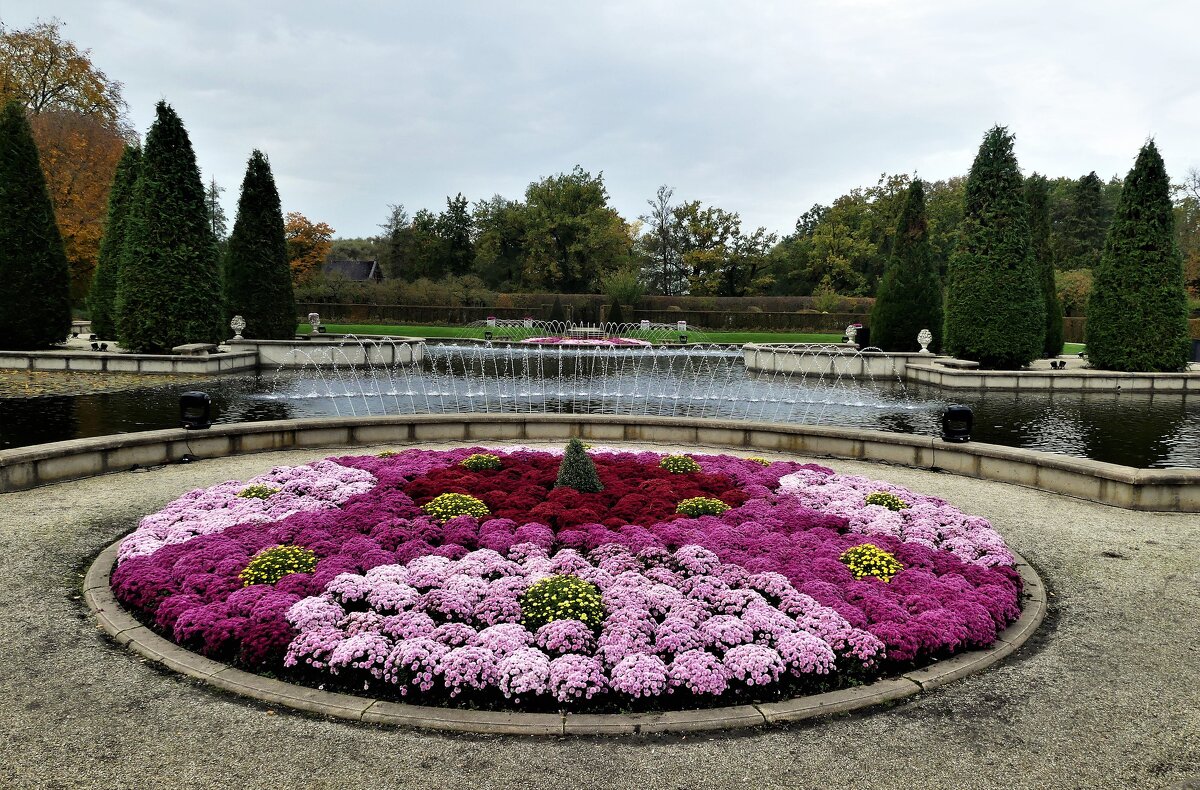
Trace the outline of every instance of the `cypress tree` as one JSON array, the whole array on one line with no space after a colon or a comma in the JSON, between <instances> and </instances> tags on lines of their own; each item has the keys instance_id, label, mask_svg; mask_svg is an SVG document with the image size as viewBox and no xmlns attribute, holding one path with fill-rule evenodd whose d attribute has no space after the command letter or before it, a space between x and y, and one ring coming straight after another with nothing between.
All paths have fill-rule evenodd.
<instances>
[{"instance_id":1,"label":"cypress tree","mask_svg":"<svg viewBox=\"0 0 1200 790\"><path fill-rule=\"evenodd\" d=\"M560 297L556 295L548 319L551 322L565 322L565 311Z\"/></svg>"},{"instance_id":2,"label":"cypress tree","mask_svg":"<svg viewBox=\"0 0 1200 790\"><path fill-rule=\"evenodd\" d=\"M163 101L156 107L156 120L149 130L125 228L125 243L121 260L116 312L118 339L129 350L160 353L187 342L219 343L224 333L218 253L206 207L205 194L188 134L177 114Z\"/></svg>"},{"instance_id":3,"label":"cypress tree","mask_svg":"<svg viewBox=\"0 0 1200 790\"><path fill-rule=\"evenodd\" d=\"M1049 204L1049 184L1045 177L1035 173L1026 180L1026 199L1028 204L1032 254L1037 268L1046 309L1046 331L1042 356L1052 358L1062 353L1064 336L1062 307L1058 299L1055 281L1055 270L1050 242L1051 226Z\"/></svg>"},{"instance_id":4,"label":"cypress tree","mask_svg":"<svg viewBox=\"0 0 1200 790\"><path fill-rule=\"evenodd\" d=\"M922 329L929 329L934 337L931 347L935 350L939 349L943 328L942 286L929 240L923 183L918 179L911 184L897 225L894 245L890 261L878 288L870 325L872 343L885 351L912 352L921 349L916 337Z\"/></svg>"},{"instance_id":5,"label":"cypress tree","mask_svg":"<svg viewBox=\"0 0 1200 790\"><path fill-rule=\"evenodd\" d=\"M604 489L599 477L593 461L587 454L582 442L576 438L571 438L567 444L556 481L555 487L570 487L582 493L598 493Z\"/></svg>"},{"instance_id":6,"label":"cypress tree","mask_svg":"<svg viewBox=\"0 0 1200 790\"><path fill-rule=\"evenodd\" d=\"M15 101L7 104L0 113L0 346L17 350L45 348L65 341L71 326L68 262L29 123L22 105Z\"/></svg>"},{"instance_id":7,"label":"cypress tree","mask_svg":"<svg viewBox=\"0 0 1200 790\"><path fill-rule=\"evenodd\" d=\"M105 339L112 339L117 336L114 311L119 279L120 258L123 252L128 214L141 160L141 148L134 145L127 145L115 173L108 200L108 213L97 262L97 266L88 299L92 332Z\"/></svg>"},{"instance_id":8,"label":"cypress tree","mask_svg":"<svg viewBox=\"0 0 1200 790\"><path fill-rule=\"evenodd\" d=\"M1109 208L1104 195L1104 183L1093 170L1078 180L1071 191L1068 211L1059 234L1058 267L1066 270L1096 267L1101 255L1107 228L1110 221Z\"/></svg>"},{"instance_id":9,"label":"cypress tree","mask_svg":"<svg viewBox=\"0 0 1200 790\"><path fill-rule=\"evenodd\" d=\"M613 300L608 311L607 322L615 325L618 327L625 322L622 306L619 301Z\"/></svg>"},{"instance_id":10,"label":"cypress tree","mask_svg":"<svg viewBox=\"0 0 1200 790\"><path fill-rule=\"evenodd\" d=\"M1125 184L1096 269L1087 311L1086 336L1088 360L1093 367L1110 370L1156 372L1184 370L1188 359L1188 309L1181 256L1176 243L1169 181L1163 160L1152 141L1143 146Z\"/></svg>"},{"instance_id":11,"label":"cypress tree","mask_svg":"<svg viewBox=\"0 0 1200 790\"><path fill-rule=\"evenodd\" d=\"M225 294L226 318L241 314L246 322L245 337L264 339L291 339L296 333L297 317L290 268L288 262L281 204L268 160L260 151L254 150L249 160L239 199L237 215L229 240L225 260Z\"/></svg>"},{"instance_id":12,"label":"cypress tree","mask_svg":"<svg viewBox=\"0 0 1200 790\"><path fill-rule=\"evenodd\" d=\"M1013 150L1013 136L1003 127L997 126L988 131L971 168L965 190L964 216L958 246L950 259L947 272L946 309L944 349L953 356L976 360L985 368L1018 368L1039 357L1044 346L1046 317L1044 299L1030 249L1030 234L1022 180Z\"/></svg>"}]
</instances>

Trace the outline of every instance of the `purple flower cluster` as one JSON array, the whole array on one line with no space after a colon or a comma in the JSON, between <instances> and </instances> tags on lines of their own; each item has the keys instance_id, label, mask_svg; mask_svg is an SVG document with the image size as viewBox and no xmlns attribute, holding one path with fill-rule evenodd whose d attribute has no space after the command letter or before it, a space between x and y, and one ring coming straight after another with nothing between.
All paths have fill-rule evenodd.
<instances>
[{"instance_id":1,"label":"purple flower cluster","mask_svg":"<svg viewBox=\"0 0 1200 790\"><path fill-rule=\"evenodd\" d=\"M664 695L682 687L698 695L721 695L731 687L771 686L783 676L826 675L836 670L839 659L861 667L882 658L883 644L775 575L740 575L704 548L687 545L673 553L649 548L636 554L613 543L600 548L589 558L567 548L551 556L535 545L523 544L504 555L480 548L455 561L441 556L418 557L405 565L376 566L363 574L341 574L330 581L322 594L296 601L286 616L298 633L287 649L284 666L304 666L340 675L356 669L365 682L378 678L395 685L400 695L431 691L438 684L450 697L495 688L508 699L546 697L563 704L608 693L636 699ZM495 624L473 613L507 610L481 603L498 598L516 602L530 585L563 567L600 588L606 616L598 634L578 620L556 620L531 633L519 624L519 602L510 621ZM385 605L373 604L381 587L389 591ZM721 575L744 577L741 582L726 582Z\"/></svg>"},{"instance_id":2,"label":"purple flower cluster","mask_svg":"<svg viewBox=\"0 0 1200 790\"><path fill-rule=\"evenodd\" d=\"M511 468L547 454L525 448L473 448L444 451L408 450L391 457L337 457L250 480L282 491L265 500L235 496L246 484L232 482L190 493L144 521L125 542L112 581L116 598L159 632L206 655L249 667L278 670L287 654L297 667L359 682L383 682L412 693L538 697L579 704L617 692L637 699L677 691L714 696L769 680L819 676L881 662L904 662L989 644L1019 614L1020 580L1005 544L984 520L963 514L940 500L813 465L777 461L767 466L731 456L695 456L704 473L726 475L749 499L718 516L673 516L643 523L583 523L557 529L535 520L460 517L441 523L422 512L405 488L478 452L492 452ZM520 596L530 583L551 574L575 574L599 586L609 615L601 631L574 621L557 621L529 634L521 625ZM319 558L312 573L292 573L274 584L243 587L238 575L257 552L274 545L301 545ZM839 558L846 549L867 541L894 555L905 567L888 582L854 578ZM592 451L593 456L657 468L661 454ZM867 492L894 492L912 506L897 512L864 504ZM656 663L638 657L656 656L666 668L665 687Z\"/></svg>"},{"instance_id":3,"label":"purple flower cluster","mask_svg":"<svg viewBox=\"0 0 1200 790\"><path fill-rule=\"evenodd\" d=\"M806 468L780 478L778 493L794 497L803 505L825 513L845 517L851 531L869 536L884 535L950 552L964 561L984 566L1013 565L1014 558L1004 541L985 518L968 515L939 498L918 494L901 487L859 476L841 475ZM907 508L895 512L881 505L866 505L866 495L881 491L895 495L908 504Z\"/></svg>"}]
</instances>

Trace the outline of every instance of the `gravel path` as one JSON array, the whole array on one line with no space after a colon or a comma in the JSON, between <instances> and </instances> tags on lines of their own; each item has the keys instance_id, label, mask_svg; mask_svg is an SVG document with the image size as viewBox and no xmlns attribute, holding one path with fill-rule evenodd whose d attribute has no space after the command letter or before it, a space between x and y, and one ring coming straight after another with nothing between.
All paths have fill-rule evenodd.
<instances>
[{"instance_id":1,"label":"gravel path","mask_svg":"<svg viewBox=\"0 0 1200 790\"><path fill-rule=\"evenodd\" d=\"M872 475L942 496L968 511L986 515L1041 574L1051 593L1050 617L1030 643L998 667L887 709L798 725L726 735L548 739L441 735L321 720L224 695L148 665L102 638L81 603L79 581L94 555L148 514L189 488L252 475L276 464L305 462L325 453L305 451L198 462L0 495L0 764L0 785L7 787L423 787L688 788L741 786L759 788L1171 787L1200 780L1200 516L1130 512L1009 486L914 470L847 462L831 462L837 470Z\"/></svg>"}]
</instances>

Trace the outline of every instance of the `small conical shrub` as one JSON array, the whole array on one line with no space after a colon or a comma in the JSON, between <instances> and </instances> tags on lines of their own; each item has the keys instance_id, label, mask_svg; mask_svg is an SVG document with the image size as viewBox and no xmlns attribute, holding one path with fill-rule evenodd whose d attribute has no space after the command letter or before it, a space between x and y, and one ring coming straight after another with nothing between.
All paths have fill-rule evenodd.
<instances>
[{"instance_id":1,"label":"small conical shrub","mask_svg":"<svg viewBox=\"0 0 1200 790\"><path fill-rule=\"evenodd\" d=\"M1182 261L1176 242L1169 179L1162 159L1152 141L1144 146L1126 180L1093 279L1086 324L1086 343L1089 362L1093 367L1120 371L1163 372L1183 370L1188 360L1188 309Z\"/></svg>"},{"instance_id":2,"label":"small conical shrub","mask_svg":"<svg viewBox=\"0 0 1200 790\"><path fill-rule=\"evenodd\" d=\"M228 242L225 269L225 292L226 318L241 314L246 322L245 338L285 340L294 338L298 321L288 259L281 203L268 161L261 151L255 150L249 160L240 195L236 220Z\"/></svg>"},{"instance_id":3,"label":"small conical shrub","mask_svg":"<svg viewBox=\"0 0 1200 790\"><path fill-rule=\"evenodd\" d=\"M1043 357L1052 358L1062 353L1064 338L1063 313L1055 282L1055 270L1050 241L1051 227L1049 205L1049 185L1045 177L1035 173L1026 180L1026 197L1028 206L1031 237L1031 248L1041 287L1046 310L1046 332L1043 350Z\"/></svg>"},{"instance_id":4,"label":"small conical shrub","mask_svg":"<svg viewBox=\"0 0 1200 790\"><path fill-rule=\"evenodd\" d=\"M158 103L156 119L148 133L128 218L119 278L116 317L119 341L129 350L155 353L169 352L172 347L186 343L219 343L225 332L217 245L209 220L204 190L189 137L178 115L164 102Z\"/></svg>"},{"instance_id":5,"label":"small conical shrub","mask_svg":"<svg viewBox=\"0 0 1200 790\"><path fill-rule=\"evenodd\" d=\"M597 493L603 490L603 486L600 480L594 464L579 439L573 437L567 444L560 467L555 487L567 487L572 488L582 493Z\"/></svg>"},{"instance_id":6,"label":"small conical shrub","mask_svg":"<svg viewBox=\"0 0 1200 790\"><path fill-rule=\"evenodd\" d=\"M922 329L928 329L933 335L932 350L939 350L943 324L942 286L929 240L923 184L916 179L909 188L907 197L896 231L896 239L891 259L879 286L870 320L871 342L885 351L914 352L920 349L917 337Z\"/></svg>"},{"instance_id":7,"label":"small conical shrub","mask_svg":"<svg viewBox=\"0 0 1200 790\"><path fill-rule=\"evenodd\" d=\"M1030 248L1030 233L1023 181L1013 149L1013 137L1004 127L996 126L987 133L971 168L965 190L964 218L961 226L959 243L948 264L946 285L944 351L954 356L978 361L983 368L1010 369L1022 367L1041 356L1045 339L1045 302Z\"/></svg>"},{"instance_id":8,"label":"small conical shrub","mask_svg":"<svg viewBox=\"0 0 1200 790\"><path fill-rule=\"evenodd\" d=\"M108 213L98 257L96 270L88 298L92 332L104 339L114 339L117 335L114 311L118 288L120 263L125 241L127 219L133 195L141 159L141 148L134 145L127 145L115 173L108 200Z\"/></svg>"},{"instance_id":9,"label":"small conical shrub","mask_svg":"<svg viewBox=\"0 0 1200 790\"><path fill-rule=\"evenodd\" d=\"M551 322L565 322L565 311L560 297L556 295L555 299L552 306L548 320Z\"/></svg>"},{"instance_id":10,"label":"small conical shrub","mask_svg":"<svg viewBox=\"0 0 1200 790\"><path fill-rule=\"evenodd\" d=\"M621 305L618 301L612 301L607 318L607 322L618 326L624 323L625 321Z\"/></svg>"},{"instance_id":11,"label":"small conical shrub","mask_svg":"<svg viewBox=\"0 0 1200 790\"><path fill-rule=\"evenodd\" d=\"M23 105L10 101L0 113L0 347L17 350L45 348L64 341L71 328L68 264L52 203L47 190L34 138Z\"/></svg>"}]
</instances>

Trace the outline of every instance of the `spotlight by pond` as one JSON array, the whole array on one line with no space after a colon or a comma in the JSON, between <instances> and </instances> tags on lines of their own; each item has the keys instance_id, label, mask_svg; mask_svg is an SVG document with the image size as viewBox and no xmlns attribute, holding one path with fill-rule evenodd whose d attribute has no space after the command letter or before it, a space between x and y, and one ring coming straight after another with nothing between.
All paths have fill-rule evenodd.
<instances>
[{"instance_id":1,"label":"spotlight by pond","mask_svg":"<svg viewBox=\"0 0 1200 790\"><path fill-rule=\"evenodd\" d=\"M679 340L680 344L682 344L686 345L688 341L687 340L687 335L685 334L680 334L679 336Z\"/></svg>"},{"instance_id":2,"label":"spotlight by pond","mask_svg":"<svg viewBox=\"0 0 1200 790\"><path fill-rule=\"evenodd\" d=\"M208 393L194 391L182 393L180 397L180 416L181 426L185 429L206 429L212 426L212 414L211 399Z\"/></svg>"},{"instance_id":3,"label":"spotlight by pond","mask_svg":"<svg viewBox=\"0 0 1200 790\"><path fill-rule=\"evenodd\" d=\"M489 330L484 332L484 339L487 341L491 341L493 338L493 332Z\"/></svg>"},{"instance_id":4,"label":"spotlight by pond","mask_svg":"<svg viewBox=\"0 0 1200 790\"><path fill-rule=\"evenodd\" d=\"M947 407L942 416L942 437L945 442L969 442L971 431L973 425L973 413L970 407L963 405L952 405Z\"/></svg>"}]
</instances>

